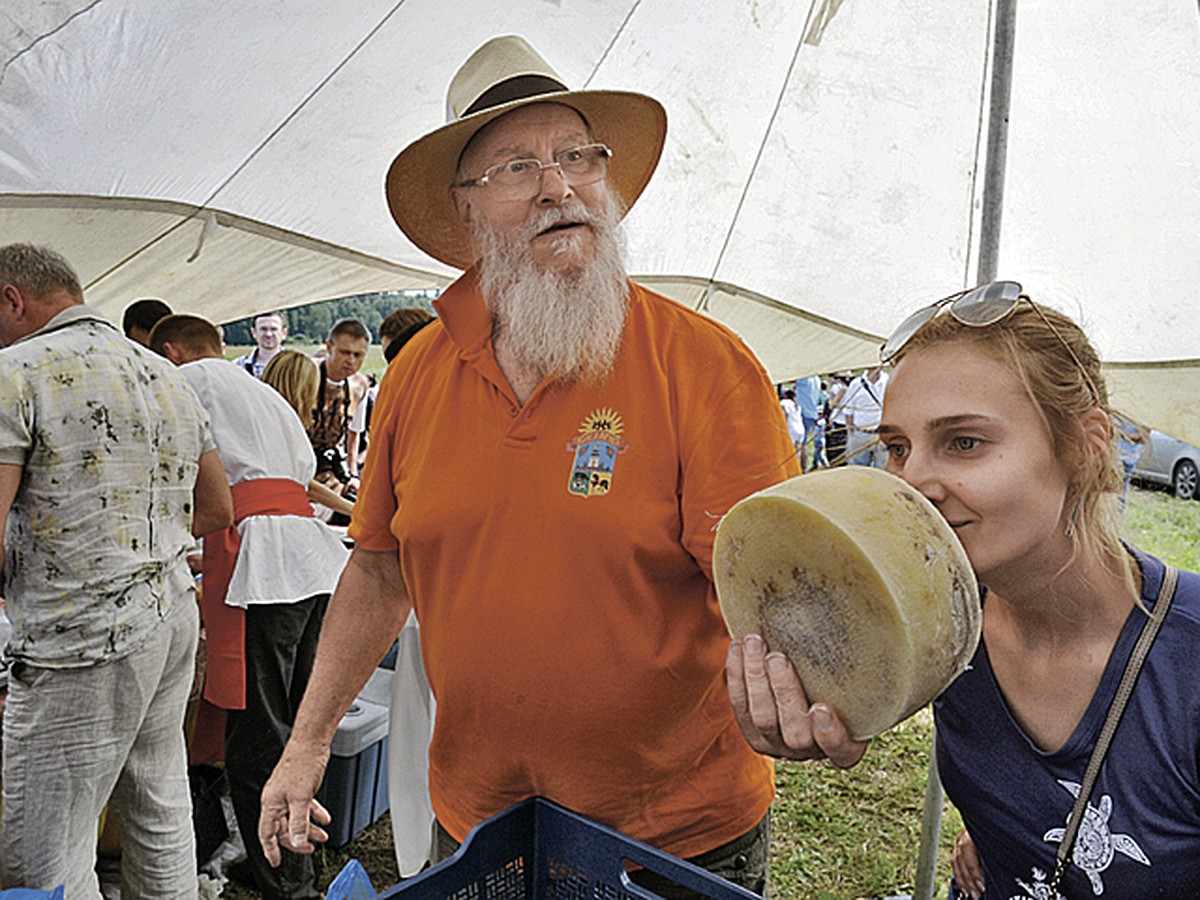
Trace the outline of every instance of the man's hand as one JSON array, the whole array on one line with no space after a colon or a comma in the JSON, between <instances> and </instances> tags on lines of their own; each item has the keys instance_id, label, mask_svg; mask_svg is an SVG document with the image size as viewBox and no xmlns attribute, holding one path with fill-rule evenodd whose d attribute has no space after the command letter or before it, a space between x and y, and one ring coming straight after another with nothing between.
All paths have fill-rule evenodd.
<instances>
[{"instance_id":1,"label":"man's hand","mask_svg":"<svg viewBox=\"0 0 1200 900\"><path fill-rule=\"evenodd\" d=\"M290 741L263 790L258 835L264 853L271 866L279 866L281 859L281 846L296 853L311 854L314 850L313 841L324 842L329 837L321 826L331 823L331 814L314 798L320 786L329 755L328 750L306 749Z\"/></svg>"},{"instance_id":2,"label":"man's hand","mask_svg":"<svg viewBox=\"0 0 1200 900\"><path fill-rule=\"evenodd\" d=\"M765 641L755 633L731 642L725 671L735 718L746 740L759 753L780 758L800 760L827 758L840 768L850 768L862 758L868 743L852 740L835 712L823 703L810 706L799 678L790 661L782 653L769 653Z\"/></svg>"}]
</instances>

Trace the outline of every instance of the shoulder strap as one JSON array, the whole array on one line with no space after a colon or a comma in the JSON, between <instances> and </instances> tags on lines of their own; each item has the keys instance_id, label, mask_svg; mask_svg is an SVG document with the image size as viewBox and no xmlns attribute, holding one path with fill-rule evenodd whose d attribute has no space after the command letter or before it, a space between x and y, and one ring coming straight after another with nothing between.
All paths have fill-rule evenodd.
<instances>
[{"instance_id":1,"label":"shoulder strap","mask_svg":"<svg viewBox=\"0 0 1200 900\"><path fill-rule=\"evenodd\" d=\"M1100 769L1144 661L1168 612L1174 596L1178 574L1176 569L1168 565L1165 570L1153 611L1148 617L1126 666L1101 731L1091 755L1083 780L1056 855L1056 865L1049 896L1057 897L1062 878Z\"/></svg>"}]
</instances>

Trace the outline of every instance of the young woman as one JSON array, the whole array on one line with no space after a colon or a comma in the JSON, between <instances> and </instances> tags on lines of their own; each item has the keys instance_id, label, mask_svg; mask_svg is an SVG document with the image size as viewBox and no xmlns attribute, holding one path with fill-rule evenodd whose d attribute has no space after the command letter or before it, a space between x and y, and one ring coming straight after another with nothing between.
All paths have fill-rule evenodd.
<instances>
[{"instance_id":1,"label":"young woman","mask_svg":"<svg viewBox=\"0 0 1200 900\"><path fill-rule=\"evenodd\" d=\"M1029 299L1014 282L1000 282L946 299L911 316L884 347L884 361L894 366L878 430L893 471L922 492L954 527L984 588L983 638L971 666L934 702L940 775L966 826L953 861L957 885L967 896L1038 900L1103 896L1107 899L1200 896L1200 670L1195 661L1200 641L1200 575L1180 572L1167 615L1163 563L1122 543L1119 536L1120 474L1107 395L1096 352L1072 320ZM849 741L834 711L819 704L810 709L791 665L750 637L731 647L728 669L731 697L746 738L761 752L794 758L828 757L843 767L858 761L866 745ZM1072 849L1056 874L1056 856L1112 701L1140 635L1157 608L1162 624L1142 666L1088 799Z\"/></svg>"},{"instance_id":2,"label":"young woman","mask_svg":"<svg viewBox=\"0 0 1200 900\"><path fill-rule=\"evenodd\" d=\"M319 370L310 358L296 351L282 350L273 357L263 371L262 380L279 392L295 410L307 432L311 427L316 408L320 381ZM354 503L335 492L319 481L315 479L308 484L308 496L311 502L318 504L337 514L348 517L352 512ZM325 519L329 518L328 514L318 509L318 517Z\"/></svg>"}]
</instances>

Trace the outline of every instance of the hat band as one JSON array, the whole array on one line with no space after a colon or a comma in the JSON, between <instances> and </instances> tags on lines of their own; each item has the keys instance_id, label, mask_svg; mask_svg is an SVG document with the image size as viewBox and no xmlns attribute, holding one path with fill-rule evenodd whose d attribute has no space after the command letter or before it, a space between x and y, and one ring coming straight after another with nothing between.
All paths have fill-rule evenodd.
<instances>
[{"instance_id":1,"label":"hat band","mask_svg":"<svg viewBox=\"0 0 1200 900\"><path fill-rule=\"evenodd\" d=\"M549 93L564 92L569 90L565 85L552 78L543 75L529 74L514 77L498 83L483 93L465 110L461 113L460 118L513 101Z\"/></svg>"}]
</instances>

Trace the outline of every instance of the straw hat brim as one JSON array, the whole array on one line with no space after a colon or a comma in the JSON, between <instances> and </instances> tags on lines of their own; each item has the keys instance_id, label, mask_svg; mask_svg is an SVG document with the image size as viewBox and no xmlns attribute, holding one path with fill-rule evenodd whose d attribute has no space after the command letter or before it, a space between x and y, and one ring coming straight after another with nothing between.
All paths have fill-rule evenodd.
<instances>
[{"instance_id":1,"label":"straw hat brim","mask_svg":"<svg viewBox=\"0 0 1200 900\"><path fill-rule=\"evenodd\" d=\"M657 100L635 92L607 91L561 91L526 97L477 112L442 127L410 144L393 160L386 177L386 195L391 214L402 231L421 250L444 263L465 270L477 260L470 236L458 217L450 193L460 155L472 136L488 122L517 108L535 103L560 103L576 109L587 121L596 141L606 144L613 152L608 181L628 211L649 182L660 157L666 134L666 113Z\"/></svg>"}]
</instances>

